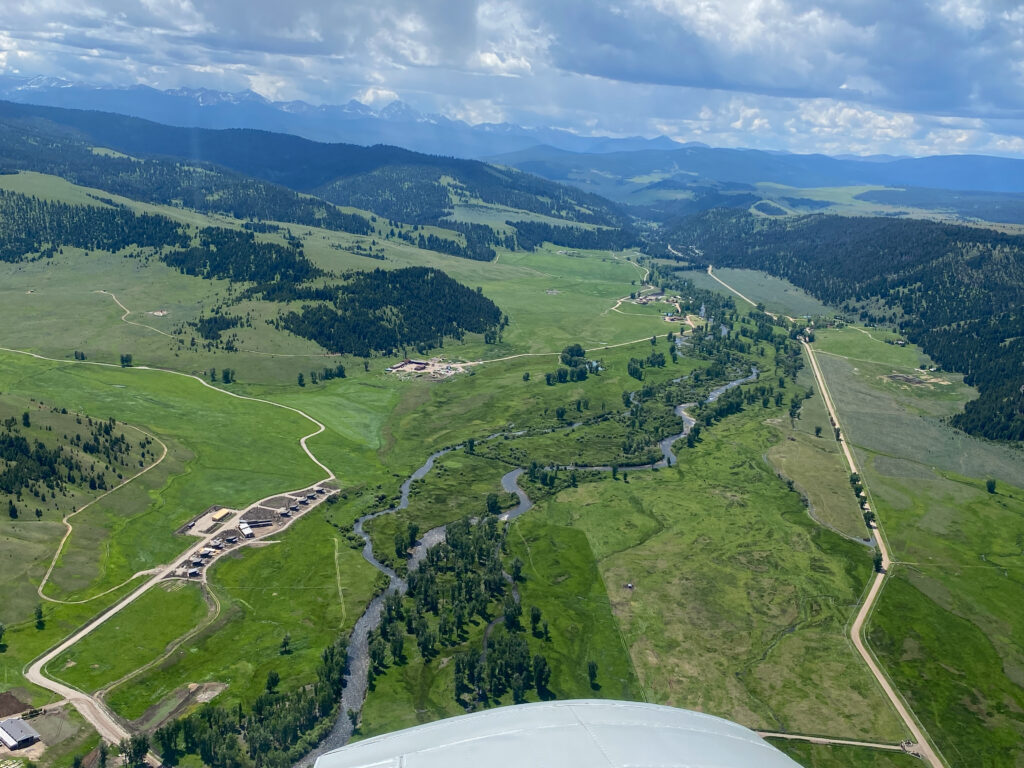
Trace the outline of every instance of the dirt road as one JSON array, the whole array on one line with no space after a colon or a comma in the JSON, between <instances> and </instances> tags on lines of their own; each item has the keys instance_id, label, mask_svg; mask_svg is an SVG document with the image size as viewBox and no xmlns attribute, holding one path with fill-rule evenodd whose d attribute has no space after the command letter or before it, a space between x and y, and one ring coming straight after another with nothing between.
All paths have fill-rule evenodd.
<instances>
[{"instance_id":1,"label":"dirt road","mask_svg":"<svg viewBox=\"0 0 1024 768\"><path fill-rule=\"evenodd\" d=\"M812 744L850 746L901 752L906 751L902 745L862 741L786 733L757 731L758 735L764 738L769 738L808 742Z\"/></svg>"},{"instance_id":2,"label":"dirt road","mask_svg":"<svg viewBox=\"0 0 1024 768\"><path fill-rule=\"evenodd\" d=\"M66 531L60 542L48 568L37 589L40 598L50 602L65 604L81 604L96 599L119 589L133 580L147 573L146 571L137 573L125 582L91 598L78 601L65 601L51 598L44 594L44 588L49 579L63 549L73 530L70 519L119 489L156 467L166 458L168 450L166 445L158 438L135 427L131 427L142 434L158 443L162 450L160 456L153 462L143 469L76 510L65 516L62 521L66 527Z\"/></svg>"},{"instance_id":3,"label":"dirt road","mask_svg":"<svg viewBox=\"0 0 1024 768\"><path fill-rule=\"evenodd\" d=\"M26 679L38 686L54 692L71 702L87 721L91 723L105 740L116 744L128 734L111 712L96 698L47 677L43 671L49 662L117 614L171 574L180 562L190 559L217 537L218 532L212 532L199 539L197 543L175 557L172 562L149 571L150 578L124 598L32 662L24 671ZM194 379L204 386L231 397L267 404L297 413L315 425L316 430L302 437L299 442L302 449L309 459L324 471L326 476L322 482L334 480L336 475L312 453L307 444L309 439L325 431L325 425L299 409L271 401L237 394L212 385L199 377L174 371L137 366L126 370L153 370ZM119 368L114 364L89 361L71 361L52 358L22 350L0 347L0 350L58 363ZM305 493L309 488L275 493L250 505L245 509L251 509L278 495ZM62 547L70 530L61 541Z\"/></svg>"},{"instance_id":4,"label":"dirt road","mask_svg":"<svg viewBox=\"0 0 1024 768\"><path fill-rule=\"evenodd\" d=\"M892 562L886 541L880 523L876 521L875 527L876 539L882 558L882 572L876 573L866 597L851 626L850 633L851 641L914 738L915 743L909 750L917 753L934 768L943 768L943 763L913 716L884 673L863 640L863 627L877 600ZM841 426L835 406L811 345L806 342L802 342L824 402L835 427L839 430L839 442L851 473L859 473L854 457ZM867 491L862 476L861 481Z\"/></svg>"}]
</instances>

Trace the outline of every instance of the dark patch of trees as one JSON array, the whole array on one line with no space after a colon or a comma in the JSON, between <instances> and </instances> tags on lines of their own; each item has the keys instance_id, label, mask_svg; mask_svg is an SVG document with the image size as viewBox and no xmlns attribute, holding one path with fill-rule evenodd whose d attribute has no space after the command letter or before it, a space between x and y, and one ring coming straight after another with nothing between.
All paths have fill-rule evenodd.
<instances>
[{"instance_id":1,"label":"dark patch of trees","mask_svg":"<svg viewBox=\"0 0 1024 768\"><path fill-rule=\"evenodd\" d=\"M697 246L714 265L759 269L789 280L824 301L860 312L861 320L894 324L943 367L964 373L966 382L977 387L981 395L951 420L953 424L967 432L998 440L1024 440L1024 237L983 229L916 220L811 215L784 220L767 219L733 211L716 210L692 217L664 236L665 242Z\"/></svg>"},{"instance_id":2,"label":"dark patch of trees","mask_svg":"<svg viewBox=\"0 0 1024 768\"><path fill-rule=\"evenodd\" d=\"M506 224L516 229L516 241L519 248L530 251L534 250L544 242L576 249L619 251L636 245L638 241L636 234L630 228L604 228L588 229L580 227L558 226L542 222L509 220Z\"/></svg>"},{"instance_id":3,"label":"dark patch of trees","mask_svg":"<svg viewBox=\"0 0 1024 768\"><path fill-rule=\"evenodd\" d=\"M577 343L564 348L560 354L560 362L566 367L560 367L553 372L545 373L545 383L550 386L563 383L585 381L591 373L597 373L600 369L600 362L586 359L585 350Z\"/></svg>"},{"instance_id":4,"label":"dark patch of trees","mask_svg":"<svg viewBox=\"0 0 1024 768\"><path fill-rule=\"evenodd\" d=\"M284 245L259 241L249 232L209 227L199 230L197 246L165 253L160 258L167 264L178 269L183 273L208 279L219 278L240 282L273 283L300 283L320 275L321 271L306 258L300 248L291 243Z\"/></svg>"},{"instance_id":5,"label":"dark patch of trees","mask_svg":"<svg viewBox=\"0 0 1024 768\"><path fill-rule=\"evenodd\" d=\"M242 319L241 317L221 314L213 314L215 315L205 316L200 318L196 321L188 323L190 326L194 327L201 337L207 340L214 341L219 340L223 331L238 327Z\"/></svg>"},{"instance_id":6,"label":"dark patch of trees","mask_svg":"<svg viewBox=\"0 0 1024 768\"><path fill-rule=\"evenodd\" d=\"M284 314L278 322L281 327L295 334L315 341L329 351L366 357L375 352L391 354L405 347L441 347L445 338L462 339L467 332L483 333L501 326L503 318L499 308L481 293L462 285L439 270L421 266L394 270L376 270L348 275L345 284L319 289L267 290L263 298L294 297L319 300L325 303L304 305L300 311Z\"/></svg>"},{"instance_id":7,"label":"dark patch of trees","mask_svg":"<svg viewBox=\"0 0 1024 768\"><path fill-rule=\"evenodd\" d=\"M424 250L428 250L468 259L483 261L492 261L497 253L488 244L491 238L481 239L468 239L465 245L457 240L441 237L433 233L425 234L421 231L415 236L405 230L398 236ZM485 227L489 232L494 233L489 227Z\"/></svg>"},{"instance_id":8,"label":"dark patch of trees","mask_svg":"<svg viewBox=\"0 0 1024 768\"><path fill-rule=\"evenodd\" d=\"M32 196L0 190L0 261L19 262L30 256L52 257L63 246L94 250L118 251L131 246L157 248L165 245L184 246L189 241L181 225L163 216L146 214L138 215L121 205L114 208L45 201Z\"/></svg>"}]
</instances>

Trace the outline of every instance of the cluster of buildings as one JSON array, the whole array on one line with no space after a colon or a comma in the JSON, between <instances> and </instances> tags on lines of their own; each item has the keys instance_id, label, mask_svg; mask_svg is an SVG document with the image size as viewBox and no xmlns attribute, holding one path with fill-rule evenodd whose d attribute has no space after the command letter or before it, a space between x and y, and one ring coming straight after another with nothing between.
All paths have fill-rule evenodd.
<instances>
[{"instance_id":1,"label":"cluster of buildings","mask_svg":"<svg viewBox=\"0 0 1024 768\"><path fill-rule=\"evenodd\" d=\"M429 363L428 361L410 359L406 359L385 369L388 373L404 371L410 371L421 372L426 370Z\"/></svg>"},{"instance_id":2,"label":"cluster of buildings","mask_svg":"<svg viewBox=\"0 0 1024 768\"><path fill-rule=\"evenodd\" d=\"M412 359L406 359L385 369L386 373L426 375L433 379L443 379L465 370L465 363L449 363L439 356L428 361Z\"/></svg>"},{"instance_id":3,"label":"cluster of buildings","mask_svg":"<svg viewBox=\"0 0 1024 768\"><path fill-rule=\"evenodd\" d=\"M206 546L190 555L174 572L176 578L200 578L203 571L219 554L236 546L244 539L252 539L258 536L254 529L271 528L286 524L292 517L327 497L330 489L320 486L316 487L292 494L285 494L267 499L241 513L233 527L228 527L237 511L216 506L210 508L182 528L182 533L195 533L198 527L198 535L220 534L215 538L211 539Z\"/></svg>"}]
</instances>

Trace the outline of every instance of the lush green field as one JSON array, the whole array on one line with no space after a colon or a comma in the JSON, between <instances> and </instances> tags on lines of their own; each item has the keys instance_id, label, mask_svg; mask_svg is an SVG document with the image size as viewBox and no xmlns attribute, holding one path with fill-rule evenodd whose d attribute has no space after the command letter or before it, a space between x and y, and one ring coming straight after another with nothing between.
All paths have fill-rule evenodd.
<instances>
[{"instance_id":1,"label":"lush green field","mask_svg":"<svg viewBox=\"0 0 1024 768\"><path fill-rule=\"evenodd\" d=\"M0 388L14 394L67 403L67 408L99 417L116 415L183 446L190 456L182 454L175 474L165 479L157 497L151 497L143 484L129 484L73 518L75 529L63 550L52 577L53 594L82 599L125 581L138 571L168 562L187 545L187 540L174 534L176 528L214 503L236 507L284 489L303 487L321 478L324 474L298 447L298 438L315 430L309 421L296 413L271 405L234 398L187 377L152 370L112 368L85 364L51 362L0 352ZM272 464L265 461L267 454L276 457Z\"/></svg>"},{"instance_id":2,"label":"lush green field","mask_svg":"<svg viewBox=\"0 0 1024 768\"><path fill-rule=\"evenodd\" d=\"M849 470L838 444L833 438L833 432L826 408L809 370L805 368L800 371L797 381L798 386L815 390L814 396L803 402L798 419L794 420L784 416L769 422L778 429L784 438L771 447L766 455L785 478L794 482L795 488L807 497L809 514L822 524L853 538L866 539L868 534L863 517L849 482ZM820 435L815 434L815 429L821 429Z\"/></svg>"},{"instance_id":3,"label":"lush green field","mask_svg":"<svg viewBox=\"0 0 1024 768\"><path fill-rule=\"evenodd\" d=\"M40 706L59 700L55 694L27 683L23 676L23 670L33 660L54 646L97 614L126 596L138 583L125 585L96 600L81 604L58 604L40 601L34 604L41 607L43 614L42 624L36 622L33 615L34 607L15 621L7 623L0 654L0 690L10 690L20 699L35 706ZM18 556L18 550L12 549L3 552L5 558ZM43 552L45 547L37 547L37 551Z\"/></svg>"},{"instance_id":4,"label":"lush green field","mask_svg":"<svg viewBox=\"0 0 1024 768\"><path fill-rule=\"evenodd\" d=\"M897 741L905 735L900 723L846 638L845 630L870 572L870 553L862 546L845 540L811 522L797 496L775 477L762 457L773 441L757 411L727 418L708 432L699 448L682 452L677 469L630 473L628 483L607 481L564 491L537 510L549 522L581 528L590 541L636 668L650 700L714 713L754 727Z\"/></svg>"},{"instance_id":5,"label":"lush green field","mask_svg":"<svg viewBox=\"0 0 1024 768\"><path fill-rule=\"evenodd\" d=\"M284 690L306 684L323 650L340 633L347 634L365 607L374 588L376 571L364 561L359 552L346 546L337 530L326 522L327 513L322 506L307 514L273 542L235 552L218 561L209 571L210 586L221 610L215 619L155 667L110 690L107 701L122 716L133 721L143 716L147 710L191 683L222 683L229 687L219 696L230 703L252 701L263 689L268 672L277 670ZM281 642L286 634L290 634L290 653L281 654Z\"/></svg>"},{"instance_id":6,"label":"lush green field","mask_svg":"<svg viewBox=\"0 0 1024 768\"><path fill-rule=\"evenodd\" d=\"M856 448L856 454L897 564L873 615L867 638L948 762L982 766L1012 765L1020 760L1024 729L1024 654L1022 650L1024 585L1019 567L1024 528L1024 491L1011 484L1024 476L1024 459L1019 450L966 437L941 423L973 393L955 375L914 371L921 353L875 342L852 329L822 333L820 342L832 353L819 358L848 436ZM920 383L892 380L892 373L918 376ZM987 477L997 479L995 493L986 492Z\"/></svg>"},{"instance_id":7,"label":"lush green field","mask_svg":"<svg viewBox=\"0 0 1024 768\"><path fill-rule=\"evenodd\" d=\"M922 764L918 758L905 753L838 745L819 745L803 742L781 739L768 739L771 744L787 754L806 768L911 768Z\"/></svg>"},{"instance_id":8,"label":"lush green field","mask_svg":"<svg viewBox=\"0 0 1024 768\"><path fill-rule=\"evenodd\" d=\"M84 691L94 692L160 656L168 646L200 624L210 611L198 584L170 581L155 587L48 664L44 671L49 676Z\"/></svg>"}]
</instances>

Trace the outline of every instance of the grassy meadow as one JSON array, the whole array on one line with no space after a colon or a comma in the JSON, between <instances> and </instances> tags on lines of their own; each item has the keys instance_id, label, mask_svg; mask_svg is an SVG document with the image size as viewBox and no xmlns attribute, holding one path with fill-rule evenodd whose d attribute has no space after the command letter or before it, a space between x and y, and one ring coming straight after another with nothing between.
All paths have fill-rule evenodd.
<instances>
[{"instance_id":1,"label":"grassy meadow","mask_svg":"<svg viewBox=\"0 0 1024 768\"><path fill-rule=\"evenodd\" d=\"M401 482L435 450L475 438L477 450L448 453L413 490L409 509L368 525L379 555L393 553L393 535L414 521L422 530L482 509L487 493L500 494L500 476L523 462L597 464L622 451L625 427L614 421L568 426L622 410L622 395L644 386L627 374L628 358L668 351L660 306L613 305L640 285L642 271L628 253L577 252L549 245L530 253L500 251L497 262L483 263L426 252L400 241L377 241L384 261L348 251L371 238L292 225L311 260L329 271L433 265L495 300L511 321L496 345L471 335L431 353L462 361L492 361L444 381L403 380L383 372L391 359L324 358L323 349L266 325L281 307L252 301L233 311L253 314L252 328L239 328L239 352L210 349L173 337L176 327L234 298L229 284L184 276L160 263L71 249L47 261L0 265L0 346L56 357L56 362L0 351L0 406L36 402L136 425L167 445L168 455L156 468L72 518L74 529L44 589L45 602L36 593L64 531L57 512L0 523L0 582L14 597L0 608L7 630L0 658L0 685L40 705L53 697L24 683L22 667L132 589L137 572L171 561L190 542L173 531L213 503L235 507L319 480L323 474L298 445L315 425L293 411L230 396L168 371L95 366L131 352L136 365L198 373L231 367L239 381L225 388L300 409L326 426L308 445L339 477L338 503L316 508L281 535L227 556L210 569L206 588L160 586L50 664L50 673L86 691L101 690L118 716L150 728L184 704L190 687L207 686L227 705L254 700L274 670L284 690L306 685L324 647L351 628L378 587L378 573L362 557L350 526L359 515L394 504ZM535 498L536 507L509 527L506 553L524 562L523 606L536 605L551 625L551 640L528 636L531 652L545 654L554 669L550 687L560 698L600 696L646 700L714 713L755 728L895 743L908 735L849 641L848 628L871 574L871 550L858 540L867 534L818 392L793 420L782 407L751 407L706 429L674 468L595 477ZM965 437L943 422L973 394L958 375L921 370L931 362L916 349L885 344L894 334L853 328L818 332L819 359L897 561L868 630L870 645L952 764L1011 765L1024 737L1024 627L1021 615L1022 453ZM485 624L477 622L461 643L425 663L408 641L406 662L377 677L362 714L362 737L462 712L453 691L452 654L478 643ZM795 316L829 311L793 286L756 273L726 270L721 277L767 309ZM897 768L911 759L895 753L784 742L778 745L807 766ZM545 385L560 349L579 342L604 369L585 382ZM85 189L34 174L0 177L0 186L77 203L93 202ZM645 384L660 385L708 364L682 354L677 363L646 371ZM299 388L296 374L341 361L349 377ZM464 222L513 217L507 210L465 203L456 214ZM197 224L239 224L182 210L128 203ZM484 442L488 434L521 430L530 435ZM787 393L814 386L806 370ZM587 661L599 663L595 687L586 680ZM89 363L71 362L73 351L85 352ZM35 605L43 604L43 625L34 622Z\"/></svg>"},{"instance_id":2,"label":"grassy meadow","mask_svg":"<svg viewBox=\"0 0 1024 768\"><path fill-rule=\"evenodd\" d=\"M807 515L798 495L777 479L762 457L775 438L762 426L763 416L755 412L731 417L708 431L697 448L683 452L677 467L656 472L629 472L628 482L600 482L565 490L530 514L584 531L595 555L637 672L650 700L723 716L756 728L898 741L904 735L898 720L848 642L845 631L870 573L870 552L816 525Z\"/></svg>"},{"instance_id":3,"label":"grassy meadow","mask_svg":"<svg viewBox=\"0 0 1024 768\"><path fill-rule=\"evenodd\" d=\"M866 633L873 648L948 761L988 766L1012 765L1024 735L1024 626L1019 608L1024 595L1020 564L1024 525L1023 455L1015 448L977 440L950 429L942 420L973 395L956 374L920 371L920 352L880 343L853 329L821 333L821 345L828 353L819 358L887 536L896 564ZM918 383L892 378L893 373L916 377ZM985 480L996 479L995 493L988 493Z\"/></svg>"},{"instance_id":4,"label":"grassy meadow","mask_svg":"<svg viewBox=\"0 0 1024 768\"><path fill-rule=\"evenodd\" d=\"M84 691L91 693L132 672L160 655L165 648L200 624L210 611L198 584L179 581L169 581L152 588L116 616L50 662L44 670L48 676Z\"/></svg>"},{"instance_id":5,"label":"grassy meadow","mask_svg":"<svg viewBox=\"0 0 1024 768\"><path fill-rule=\"evenodd\" d=\"M799 318L804 316L833 315L835 311L798 287L787 281L758 271L727 268L714 268L714 274L729 285L754 302L763 303L767 311ZM705 273L698 270L688 274L698 288L720 292L724 290L722 286ZM743 303L741 299L736 298L738 303Z\"/></svg>"},{"instance_id":6,"label":"grassy meadow","mask_svg":"<svg viewBox=\"0 0 1024 768\"><path fill-rule=\"evenodd\" d=\"M282 535L255 548L244 548L221 559L209 570L209 586L218 608L212 620L156 665L109 690L106 701L123 718L155 725L146 713L156 714L163 699L171 699L192 683L221 683L228 687L218 698L219 703L251 702L263 689L270 670L278 672L284 690L306 684L323 650L339 634L349 632L375 590L375 571L357 551L346 546L337 529L328 523L322 506L297 521ZM286 633L291 638L287 654L282 652L281 644Z\"/></svg>"}]
</instances>

